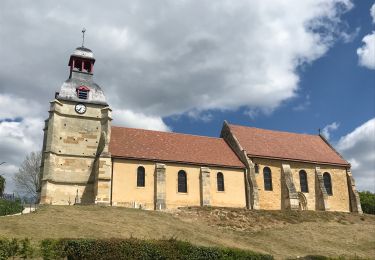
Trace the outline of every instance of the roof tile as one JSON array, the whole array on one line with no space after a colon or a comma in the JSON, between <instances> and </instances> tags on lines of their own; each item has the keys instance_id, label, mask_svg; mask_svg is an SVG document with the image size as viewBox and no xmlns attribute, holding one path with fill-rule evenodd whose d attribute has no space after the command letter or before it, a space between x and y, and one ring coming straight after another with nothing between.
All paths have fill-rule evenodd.
<instances>
[{"instance_id":1,"label":"roof tile","mask_svg":"<svg viewBox=\"0 0 375 260\"><path fill-rule=\"evenodd\" d=\"M111 131L111 137L109 147L109 151L113 157L131 158L138 159L149 160L168 161L211 166L219 166L241 168L245 167L235 154L222 138L217 138L176 133L164 132L112 126Z\"/></svg>"},{"instance_id":2,"label":"roof tile","mask_svg":"<svg viewBox=\"0 0 375 260\"><path fill-rule=\"evenodd\" d=\"M248 127L230 124L229 126L232 133L235 135L243 149L245 149L249 156L259 157L278 158L302 161L316 162L328 164L349 165L343 158L318 135L300 134L262 129L252 127Z\"/></svg>"}]
</instances>

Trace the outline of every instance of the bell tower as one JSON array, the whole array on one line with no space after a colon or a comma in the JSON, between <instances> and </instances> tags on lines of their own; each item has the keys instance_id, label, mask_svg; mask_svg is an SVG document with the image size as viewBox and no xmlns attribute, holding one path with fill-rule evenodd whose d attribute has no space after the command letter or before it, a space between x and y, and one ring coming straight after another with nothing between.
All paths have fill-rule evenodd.
<instances>
[{"instance_id":1,"label":"bell tower","mask_svg":"<svg viewBox=\"0 0 375 260\"><path fill-rule=\"evenodd\" d=\"M39 198L41 204L54 204L67 205L77 203L88 204L93 203L110 204L111 172L112 168L111 157L108 149L111 127L111 110L108 105L103 91L93 80L93 74L95 59L92 51L84 46L84 29L82 46L75 49L69 60L69 77L62 85L59 92L55 92L55 99L50 102L49 117L45 122L43 148L41 168L41 184Z\"/></svg>"}]
</instances>

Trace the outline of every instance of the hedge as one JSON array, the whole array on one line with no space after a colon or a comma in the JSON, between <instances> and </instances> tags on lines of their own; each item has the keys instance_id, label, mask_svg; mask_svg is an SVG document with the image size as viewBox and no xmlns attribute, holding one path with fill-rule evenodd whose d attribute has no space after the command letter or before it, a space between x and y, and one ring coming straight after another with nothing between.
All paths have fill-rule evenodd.
<instances>
[{"instance_id":1,"label":"hedge","mask_svg":"<svg viewBox=\"0 0 375 260\"><path fill-rule=\"evenodd\" d=\"M23 207L20 200L18 199L14 200L16 201L12 201L1 199L0 200L0 216L2 216L14 214L22 212L23 208Z\"/></svg>"},{"instance_id":2,"label":"hedge","mask_svg":"<svg viewBox=\"0 0 375 260\"><path fill-rule=\"evenodd\" d=\"M0 260L16 257L27 258L38 256L44 259L98 259L189 259L273 259L272 255L267 255L239 249L229 248L195 246L187 242L179 241L174 239L164 240L142 240L134 238L127 239L101 239L97 240L93 239L46 239L41 241L38 248L33 248L27 238L19 241L15 239L11 240L4 239L0 241Z\"/></svg>"},{"instance_id":3,"label":"hedge","mask_svg":"<svg viewBox=\"0 0 375 260\"><path fill-rule=\"evenodd\" d=\"M0 239L0 260L3 260L16 257L17 256L23 259L30 258L34 257L35 249L32 247L30 242L28 238L27 238L19 240L15 239L10 240L6 239Z\"/></svg>"}]
</instances>

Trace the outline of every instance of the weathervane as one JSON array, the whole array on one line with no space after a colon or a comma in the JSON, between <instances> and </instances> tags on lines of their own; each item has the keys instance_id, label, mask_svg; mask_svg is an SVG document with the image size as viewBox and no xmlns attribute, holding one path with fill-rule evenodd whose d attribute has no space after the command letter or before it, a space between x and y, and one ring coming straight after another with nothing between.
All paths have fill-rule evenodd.
<instances>
[{"instance_id":1,"label":"weathervane","mask_svg":"<svg viewBox=\"0 0 375 260\"><path fill-rule=\"evenodd\" d=\"M82 47L84 47L84 39L86 30L84 27L82 30Z\"/></svg>"}]
</instances>

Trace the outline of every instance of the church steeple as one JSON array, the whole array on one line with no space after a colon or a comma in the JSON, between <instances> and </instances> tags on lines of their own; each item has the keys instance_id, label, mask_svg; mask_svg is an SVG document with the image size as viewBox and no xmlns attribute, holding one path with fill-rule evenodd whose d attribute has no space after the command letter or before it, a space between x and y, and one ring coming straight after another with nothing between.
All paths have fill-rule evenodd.
<instances>
[{"instance_id":1,"label":"church steeple","mask_svg":"<svg viewBox=\"0 0 375 260\"><path fill-rule=\"evenodd\" d=\"M85 29L82 29L82 46L76 48L70 57L68 65L70 68L69 78L64 82L59 93L56 96L57 99L68 100L79 102L88 103L93 103L107 105L104 94L102 90L93 80L93 71L95 60L93 52L89 49L84 46Z\"/></svg>"},{"instance_id":2,"label":"church steeple","mask_svg":"<svg viewBox=\"0 0 375 260\"><path fill-rule=\"evenodd\" d=\"M92 75L93 73L93 68L95 61L93 53L90 49L84 47L84 42L86 29L84 28L83 27L82 34L82 45L81 47L77 47L76 49L70 57L69 63L70 69L70 78L72 75L72 71L90 74Z\"/></svg>"}]
</instances>

